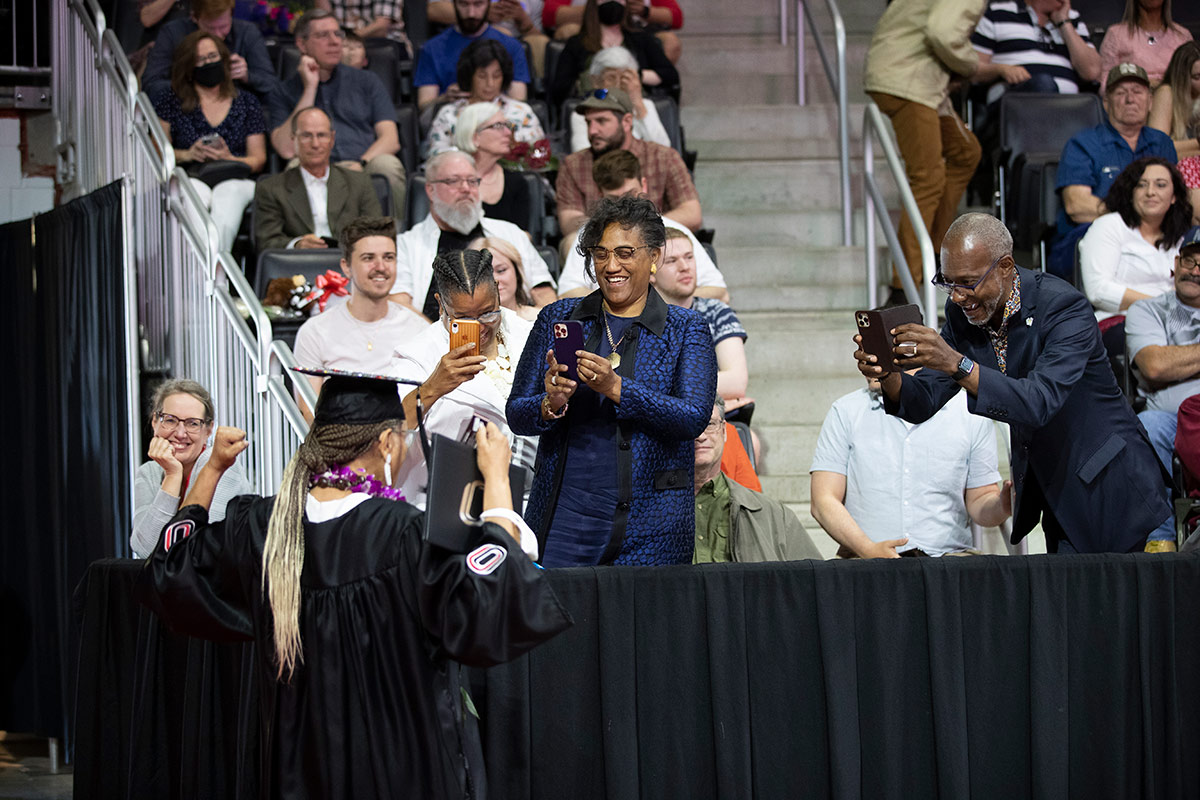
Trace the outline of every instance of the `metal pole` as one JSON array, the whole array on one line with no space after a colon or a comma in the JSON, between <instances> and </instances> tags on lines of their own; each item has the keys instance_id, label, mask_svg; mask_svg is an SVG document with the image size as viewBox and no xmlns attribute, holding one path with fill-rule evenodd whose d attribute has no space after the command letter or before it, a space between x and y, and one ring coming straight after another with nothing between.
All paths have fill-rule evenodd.
<instances>
[{"instance_id":1,"label":"metal pole","mask_svg":"<svg viewBox=\"0 0 1200 800\"><path fill-rule=\"evenodd\" d=\"M780 0L779 4L780 18L780 45L787 45L788 28L787 11L788 0Z\"/></svg>"},{"instance_id":2,"label":"metal pole","mask_svg":"<svg viewBox=\"0 0 1200 800\"><path fill-rule=\"evenodd\" d=\"M872 191L864 190L864 215L867 279L868 307L872 309L878 307L878 276L877 251L875 237L875 208ZM873 147L869 127L864 119L863 143L864 155L864 187L873 183L874 165Z\"/></svg>"},{"instance_id":3,"label":"metal pole","mask_svg":"<svg viewBox=\"0 0 1200 800\"><path fill-rule=\"evenodd\" d=\"M805 22L805 13L804 0L798 0L796 17L797 21L796 49L797 101L798 105L802 106L806 105ZM818 42L818 50L821 47Z\"/></svg>"},{"instance_id":4,"label":"metal pole","mask_svg":"<svg viewBox=\"0 0 1200 800\"><path fill-rule=\"evenodd\" d=\"M830 0L831 12L834 18L837 58L839 150L841 181L843 229L843 246L848 247L852 246L852 202L850 178L848 102L847 94L846 59L846 34L844 22L832 0Z\"/></svg>"}]
</instances>

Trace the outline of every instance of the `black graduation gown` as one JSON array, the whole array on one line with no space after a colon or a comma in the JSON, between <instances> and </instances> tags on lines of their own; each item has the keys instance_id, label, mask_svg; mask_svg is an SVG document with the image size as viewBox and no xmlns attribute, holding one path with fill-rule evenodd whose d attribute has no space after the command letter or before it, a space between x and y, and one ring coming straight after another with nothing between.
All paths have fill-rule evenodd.
<instances>
[{"instance_id":1,"label":"black graduation gown","mask_svg":"<svg viewBox=\"0 0 1200 800\"><path fill-rule=\"evenodd\" d=\"M306 522L300 622L304 659L288 684L278 681L269 602L261 588L262 551L274 499L243 496L230 502L224 522L209 523L203 507L185 506L172 520L141 574L141 597L173 630L210 640L255 640L261 716L262 798L476 798L483 784L477 728L465 707L457 663L485 667L513 659L571 625L571 621L540 572L500 527L485 523L479 548L464 557L423 543L421 513L406 503L372 497L341 517L322 523Z\"/></svg>"}]
</instances>

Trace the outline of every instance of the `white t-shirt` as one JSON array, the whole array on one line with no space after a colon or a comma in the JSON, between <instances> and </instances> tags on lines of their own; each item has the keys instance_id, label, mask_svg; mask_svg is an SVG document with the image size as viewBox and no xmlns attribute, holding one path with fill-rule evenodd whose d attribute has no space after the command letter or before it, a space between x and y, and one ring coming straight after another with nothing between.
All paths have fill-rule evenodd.
<instances>
[{"instance_id":1,"label":"white t-shirt","mask_svg":"<svg viewBox=\"0 0 1200 800\"><path fill-rule=\"evenodd\" d=\"M429 324L422 316L394 303L390 303L387 316L375 322L362 322L351 316L347 303L330 304L324 312L306 321L297 332L294 353L298 366L331 368L379 374L393 374L392 352L421 333Z\"/></svg>"},{"instance_id":2,"label":"white t-shirt","mask_svg":"<svg viewBox=\"0 0 1200 800\"><path fill-rule=\"evenodd\" d=\"M1175 289L1171 276L1178 247L1174 246L1167 250L1157 248L1145 240L1138 231L1127 226L1119 213L1113 212L1101 216L1093 222L1079 244L1080 271L1085 295L1096 309L1097 321L1118 314L1125 289L1130 289L1153 297Z\"/></svg>"}]
</instances>

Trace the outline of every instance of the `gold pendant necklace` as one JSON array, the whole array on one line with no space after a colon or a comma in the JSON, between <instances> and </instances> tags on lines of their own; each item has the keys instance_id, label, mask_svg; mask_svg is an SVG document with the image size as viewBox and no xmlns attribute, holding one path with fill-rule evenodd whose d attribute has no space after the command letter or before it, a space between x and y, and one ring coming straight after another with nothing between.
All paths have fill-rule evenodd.
<instances>
[{"instance_id":1,"label":"gold pendant necklace","mask_svg":"<svg viewBox=\"0 0 1200 800\"><path fill-rule=\"evenodd\" d=\"M617 350L622 341L627 330L623 332L620 338L614 343L606 312L602 309L603 318L605 331L607 339L610 345L611 351L607 358L614 370L618 368L621 362L621 357Z\"/></svg>"}]
</instances>

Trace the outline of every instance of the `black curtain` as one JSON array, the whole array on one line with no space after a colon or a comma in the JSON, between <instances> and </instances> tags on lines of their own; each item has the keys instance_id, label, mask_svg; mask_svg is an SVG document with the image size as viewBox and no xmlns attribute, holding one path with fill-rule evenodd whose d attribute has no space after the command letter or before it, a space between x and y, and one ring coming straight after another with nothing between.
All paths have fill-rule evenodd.
<instances>
[{"instance_id":1,"label":"black curtain","mask_svg":"<svg viewBox=\"0 0 1200 800\"><path fill-rule=\"evenodd\" d=\"M10 346L5 387L0 393L12 447L6 449L11 471L0 499L12 522L0 531L0 627L0 728L69 739L78 633L71 605L72 592L92 560L114 556L131 525L126 380L128 365L125 358L121 186L114 183L38 217L0 227L0 256L8 277L9 296L3 316L5 340Z\"/></svg>"}]
</instances>

